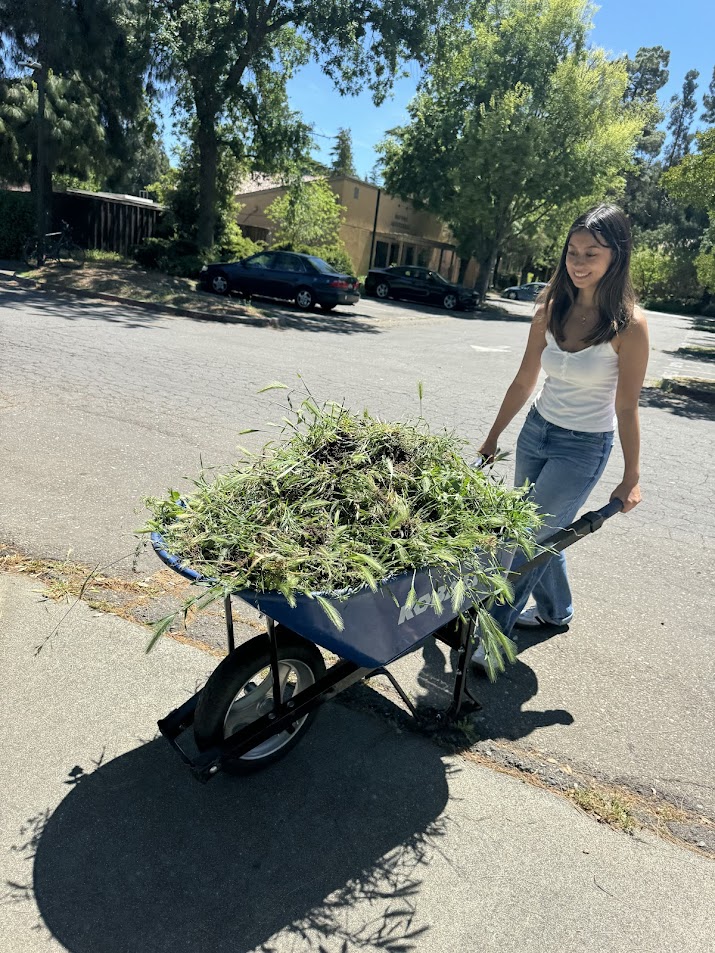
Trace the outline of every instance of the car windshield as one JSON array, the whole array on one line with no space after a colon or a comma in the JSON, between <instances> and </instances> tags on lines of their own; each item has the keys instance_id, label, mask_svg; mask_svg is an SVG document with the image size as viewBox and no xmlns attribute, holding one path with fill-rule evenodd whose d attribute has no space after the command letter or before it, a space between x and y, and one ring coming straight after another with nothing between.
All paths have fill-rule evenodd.
<instances>
[{"instance_id":1,"label":"car windshield","mask_svg":"<svg viewBox=\"0 0 715 953\"><path fill-rule=\"evenodd\" d=\"M429 272L429 278L445 285L450 283L444 279L439 273L433 272Z\"/></svg>"},{"instance_id":2,"label":"car windshield","mask_svg":"<svg viewBox=\"0 0 715 953\"><path fill-rule=\"evenodd\" d=\"M339 274L339 272L332 266L325 261L317 257L311 256L307 256L307 259L316 270L324 274Z\"/></svg>"}]
</instances>

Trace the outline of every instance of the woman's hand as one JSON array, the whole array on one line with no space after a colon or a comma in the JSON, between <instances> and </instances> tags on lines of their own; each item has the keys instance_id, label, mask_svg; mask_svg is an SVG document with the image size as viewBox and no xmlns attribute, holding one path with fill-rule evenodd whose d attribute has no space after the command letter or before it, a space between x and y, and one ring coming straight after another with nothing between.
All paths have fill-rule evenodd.
<instances>
[{"instance_id":1,"label":"woman's hand","mask_svg":"<svg viewBox=\"0 0 715 953\"><path fill-rule=\"evenodd\" d=\"M492 462L494 457L497 452L498 448L496 440L491 441L488 437L479 448L477 452L482 456L487 463Z\"/></svg>"},{"instance_id":2,"label":"woman's hand","mask_svg":"<svg viewBox=\"0 0 715 953\"><path fill-rule=\"evenodd\" d=\"M624 481L611 493L610 500L617 499L621 500L623 504L623 513L627 513L641 502L641 494L640 487L638 482L634 483L631 481Z\"/></svg>"}]
</instances>

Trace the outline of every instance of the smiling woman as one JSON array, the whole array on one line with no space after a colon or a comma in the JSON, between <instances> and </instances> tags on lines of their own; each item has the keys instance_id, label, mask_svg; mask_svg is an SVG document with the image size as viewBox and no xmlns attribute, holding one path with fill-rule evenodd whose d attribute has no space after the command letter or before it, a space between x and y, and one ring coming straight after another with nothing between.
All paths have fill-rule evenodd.
<instances>
[{"instance_id":1,"label":"smiling woman","mask_svg":"<svg viewBox=\"0 0 715 953\"><path fill-rule=\"evenodd\" d=\"M649 347L645 316L636 306L629 275L631 240L629 223L621 210L612 205L600 205L581 215L571 227L556 272L540 298L522 362L480 452L487 458L494 457L499 436L532 394L541 370L548 375L528 414L517 442L515 484L529 484L531 497L545 516L543 535L569 524L600 478L611 454L616 418L624 460L623 479L610 496L623 502L623 513L640 503L639 470L640 441L638 402L647 364ZM567 626L574 613L563 553L543 565L518 577L514 587L514 603L494 607L492 615L508 637L514 627ZM472 660L478 668L485 668L489 658L480 644ZM513 569L524 563L524 556L516 555ZM536 606L523 611L532 593Z\"/></svg>"}]
</instances>

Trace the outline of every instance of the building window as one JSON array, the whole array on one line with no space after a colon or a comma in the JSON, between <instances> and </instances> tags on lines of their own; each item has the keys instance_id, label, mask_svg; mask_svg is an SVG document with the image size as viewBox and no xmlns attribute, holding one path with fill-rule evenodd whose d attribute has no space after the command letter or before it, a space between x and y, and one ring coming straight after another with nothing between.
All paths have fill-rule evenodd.
<instances>
[{"instance_id":1,"label":"building window","mask_svg":"<svg viewBox=\"0 0 715 953\"><path fill-rule=\"evenodd\" d=\"M410 245L405 245L403 252L403 260L402 264L408 266L413 265L414 261L414 257L415 247Z\"/></svg>"},{"instance_id":2,"label":"building window","mask_svg":"<svg viewBox=\"0 0 715 953\"><path fill-rule=\"evenodd\" d=\"M424 247L419 250L417 258L417 262L418 266L426 268L429 267L431 254L431 249L425 248Z\"/></svg>"},{"instance_id":3,"label":"building window","mask_svg":"<svg viewBox=\"0 0 715 953\"><path fill-rule=\"evenodd\" d=\"M359 187L355 187L354 190L354 199L358 199L359 197Z\"/></svg>"},{"instance_id":4,"label":"building window","mask_svg":"<svg viewBox=\"0 0 715 953\"><path fill-rule=\"evenodd\" d=\"M398 243L393 243L390 245L389 264L392 265L397 265L399 262L399 254L400 248Z\"/></svg>"},{"instance_id":5,"label":"building window","mask_svg":"<svg viewBox=\"0 0 715 953\"><path fill-rule=\"evenodd\" d=\"M383 241L377 241L375 247L375 251L373 265L375 267L382 268L387 265L388 255L388 244Z\"/></svg>"}]
</instances>

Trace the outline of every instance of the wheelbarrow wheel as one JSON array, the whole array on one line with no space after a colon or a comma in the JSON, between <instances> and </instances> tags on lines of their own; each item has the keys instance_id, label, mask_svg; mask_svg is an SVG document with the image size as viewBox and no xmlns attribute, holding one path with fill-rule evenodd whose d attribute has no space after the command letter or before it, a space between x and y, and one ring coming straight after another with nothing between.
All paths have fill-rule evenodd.
<instances>
[{"instance_id":1,"label":"wheelbarrow wheel","mask_svg":"<svg viewBox=\"0 0 715 953\"><path fill-rule=\"evenodd\" d=\"M201 751L210 748L273 710L273 680L270 667L270 648L268 634L263 634L239 646L219 664L208 680L199 698L194 719L194 733L197 746ZM276 624L276 636L282 699L288 699L316 682L326 671L322 656L315 645L282 626ZM285 730L270 737L240 757L224 763L223 768L230 773L245 773L262 768L287 754L305 734L318 712L314 709L294 723L291 730Z\"/></svg>"}]
</instances>

